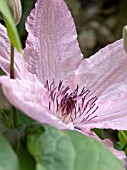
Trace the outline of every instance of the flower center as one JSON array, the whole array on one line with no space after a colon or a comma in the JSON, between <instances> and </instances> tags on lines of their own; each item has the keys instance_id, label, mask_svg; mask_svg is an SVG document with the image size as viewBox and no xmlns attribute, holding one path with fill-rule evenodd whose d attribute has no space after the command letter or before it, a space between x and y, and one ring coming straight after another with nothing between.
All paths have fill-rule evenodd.
<instances>
[{"instance_id":1,"label":"flower center","mask_svg":"<svg viewBox=\"0 0 127 170\"><path fill-rule=\"evenodd\" d=\"M69 86L65 87L63 84L63 81L60 81L58 85L59 86L55 86L54 80L50 85L47 79L45 87L47 90L46 99L48 102L48 108L50 112L50 113L55 115L59 118L65 123L67 124L70 122L74 123L72 124L84 123L89 120L93 119L94 118L98 116L94 115L95 112L98 108L98 106L95 106L95 101L96 103L97 97L96 96L89 99L86 99L88 95L90 92L90 90L86 90L85 87L79 92L79 86L77 85L76 89L72 92L70 92L70 90Z\"/></svg>"}]
</instances>

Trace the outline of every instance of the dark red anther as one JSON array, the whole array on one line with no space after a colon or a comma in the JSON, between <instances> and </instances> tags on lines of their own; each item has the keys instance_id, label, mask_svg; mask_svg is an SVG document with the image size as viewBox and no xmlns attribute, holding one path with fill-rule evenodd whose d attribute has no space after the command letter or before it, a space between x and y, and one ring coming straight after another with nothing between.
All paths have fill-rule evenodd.
<instances>
[{"instance_id":1,"label":"dark red anther","mask_svg":"<svg viewBox=\"0 0 127 170\"><path fill-rule=\"evenodd\" d=\"M50 85L48 81L46 81L45 89L46 87L48 91L49 103L49 110L57 112L52 114L55 114L60 118L66 123L72 122L75 123L75 121L79 120L81 124L82 123L85 123L85 121L90 120L98 116L94 115L93 115L96 111L99 108L97 107L99 106L95 107L95 103L97 99L97 97L96 96L91 98L87 101L86 102L86 98L90 92L90 90L86 90L84 86L80 93L78 84L76 88L73 92L70 93L69 90L70 90L69 86L66 87L63 85L63 81L60 81L58 85L59 86L56 86L54 81L54 79ZM55 108L52 108L53 107Z\"/></svg>"}]
</instances>

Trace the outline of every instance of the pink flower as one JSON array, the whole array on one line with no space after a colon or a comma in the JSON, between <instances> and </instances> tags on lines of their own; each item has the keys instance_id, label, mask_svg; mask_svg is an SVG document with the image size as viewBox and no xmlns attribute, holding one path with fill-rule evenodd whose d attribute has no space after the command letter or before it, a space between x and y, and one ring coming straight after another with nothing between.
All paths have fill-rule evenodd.
<instances>
[{"instance_id":1,"label":"pink flower","mask_svg":"<svg viewBox=\"0 0 127 170\"><path fill-rule=\"evenodd\" d=\"M77 40L77 35L72 17L64 1L62 0L45 0L47 1L38 0L35 8L27 19L26 26L28 33L28 37L26 43L26 47L24 50L25 57L23 57L15 51L15 79L13 80L9 78L9 52L10 46L6 31L6 29L0 24L0 65L7 75L0 78L0 83L1 81L3 91L8 100L16 107L32 118L41 123L46 123L62 129L79 129L85 132L89 132L93 128L108 128L122 130L127 130L127 55L123 48L123 40L120 40L104 48L88 59L83 59Z\"/></svg>"}]
</instances>

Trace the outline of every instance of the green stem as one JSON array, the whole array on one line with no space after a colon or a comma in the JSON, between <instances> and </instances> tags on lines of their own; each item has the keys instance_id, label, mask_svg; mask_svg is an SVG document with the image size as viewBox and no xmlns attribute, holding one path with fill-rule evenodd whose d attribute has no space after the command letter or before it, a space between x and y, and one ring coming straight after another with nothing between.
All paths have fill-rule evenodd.
<instances>
[{"instance_id":1,"label":"green stem","mask_svg":"<svg viewBox=\"0 0 127 170\"><path fill-rule=\"evenodd\" d=\"M14 79L14 48L11 42L11 47L10 51L11 49L10 56L10 78L13 79Z\"/></svg>"},{"instance_id":2,"label":"green stem","mask_svg":"<svg viewBox=\"0 0 127 170\"><path fill-rule=\"evenodd\" d=\"M16 127L18 124L18 120L16 108L13 106L12 105L13 118L13 127Z\"/></svg>"},{"instance_id":3,"label":"green stem","mask_svg":"<svg viewBox=\"0 0 127 170\"><path fill-rule=\"evenodd\" d=\"M11 42L10 56L10 78L13 79L14 79L14 47ZM16 127L18 123L18 121L16 109L13 105L12 107L13 117L13 126Z\"/></svg>"}]
</instances>

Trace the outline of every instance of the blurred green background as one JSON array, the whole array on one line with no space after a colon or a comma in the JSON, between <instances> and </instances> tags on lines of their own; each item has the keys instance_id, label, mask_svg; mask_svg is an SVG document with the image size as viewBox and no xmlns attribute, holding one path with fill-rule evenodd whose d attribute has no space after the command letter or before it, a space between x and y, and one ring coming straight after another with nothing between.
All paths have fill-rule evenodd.
<instances>
[{"instance_id":1,"label":"blurred green background","mask_svg":"<svg viewBox=\"0 0 127 170\"><path fill-rule=\"evenodd\" d=\"M75 21L78 33L78 37L80 45L82 52L84 55L84 57L88 57L93 54L101 48L110 43L122 37L122 30L123 26L127 24L127 0L66 0L67 3L71 11ZM22 1L23 13L22 19L19 25L18 24L18 28L23 45L25 44L25 42L27 35L24 25L26 18L29 14L29 13L34 6L36 0L20 0Z\"/></svg>"}]
</instances>

